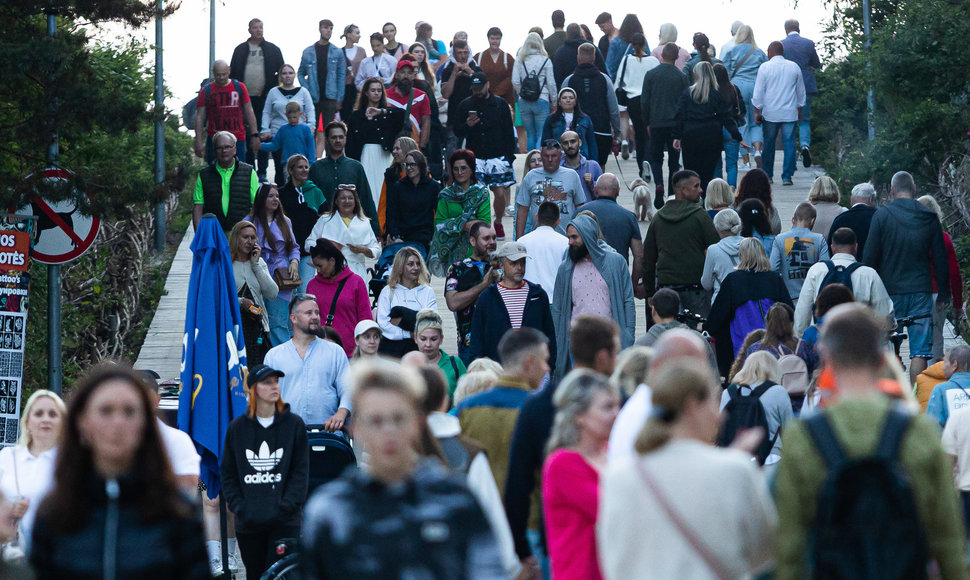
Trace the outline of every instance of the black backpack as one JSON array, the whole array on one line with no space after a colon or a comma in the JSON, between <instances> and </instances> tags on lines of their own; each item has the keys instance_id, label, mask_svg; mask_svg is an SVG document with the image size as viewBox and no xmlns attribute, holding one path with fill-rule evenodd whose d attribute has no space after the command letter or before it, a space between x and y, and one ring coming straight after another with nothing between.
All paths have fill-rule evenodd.
<instances>
[{"instance_id":1,"label":"black backpack","mask_svg":"<svg viewBox=\"0 0 970 580\"><path fill-rule=\"evenodd\" d=\"M760 398L774 383L766 381L746 395L741 395L740 386L732 384L727 389L730 399L723 412L726 416L717 440L717 446L726 447L730 445L739 431L750 428L757 427L763 428L766 434L756 451L756 456L760 465L764 464L777 438L777 433L771 438L766 413Z\"/></svg>"},{"instance_id":2,"label":"black backpack","mask_svg":"<svg viewBox=\"0 0 970 580\"><path fill-rule=\"evenodd\" d=\"M539 76L542 72L545 65L549 60L547 57L536 71L528 71L523 62L523 69L527 72L526 76L522 81L520 85L519 95L524 101L533 102L539 100L542 90L544 86L544 82L540 82Z\"/></svg>"},{"instance_id":3,"label":"black backpack","mask_svg":"<svg viewBox=\"0 0 970 580\"><path fill-rule=\"evenodd\" d=\"M867 580L920 579L927 578L928 546L915 501L910 479L898 462L900 446L912 418L908 414L895 410L890 410L874 453L866 456L848 457L823 412L805 421L806 428L827 467L827 475L818 495L813 548L810 560L812 578Z\"/></svg>"},{"instance_id":4,"label":"black backpack","mask_svg":"<svg viewBox=\"0 0 970 580\"><path fill-rule=\"evenodd\" d=\"M836 265L830 260L824 260L823 262L828 268L828 272L822 280L817 291L820 292L827 285L834 283L844 284L851 291L853 287L851 279L851 274L864 264L858 262L854 262L848 266Z\"/></svg>"}]
</instances>

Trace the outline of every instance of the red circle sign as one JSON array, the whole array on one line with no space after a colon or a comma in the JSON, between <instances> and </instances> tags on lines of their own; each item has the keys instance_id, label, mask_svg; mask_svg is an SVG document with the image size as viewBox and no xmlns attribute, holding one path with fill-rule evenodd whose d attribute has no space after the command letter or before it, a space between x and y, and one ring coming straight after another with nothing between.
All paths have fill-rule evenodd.
<instances>
[{"instance_id":1,"label":"red circle sign","mask_svg":"<svg viewBox=\"0 0 970 580\"><path fill-rule=\"evenodd\" d=\"M32 250L32 257L39 262L47 264L62 264L76 259L91 247L99 232L101 220L94 216L86 216L76 212L77 208L74 202L70 200L54 202L35 196L17 213L29 212L37 217L36 241ZM43 171L42 175L45 180L69 180L72 174L66 170L58 168L48 168Z\"/></svg>"}]
</instances>

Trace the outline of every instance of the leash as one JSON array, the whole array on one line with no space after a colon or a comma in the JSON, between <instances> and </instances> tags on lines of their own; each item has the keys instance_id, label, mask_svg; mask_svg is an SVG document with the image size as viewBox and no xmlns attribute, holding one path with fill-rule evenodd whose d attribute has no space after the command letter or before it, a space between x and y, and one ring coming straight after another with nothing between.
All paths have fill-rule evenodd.
<instances>
[{"instance_id":1,"label":"leash","mask_svg":"<svg viewBox=\"0 0 970 580\"><path fill-rule=\"evenodd\" d=\"M622 181L624 185L628 191L632 192L632 190L625 178L625 177L620 166L620 161L616 152L614 150L613 155L616 165Z\"/></svg>"}]
</instances>

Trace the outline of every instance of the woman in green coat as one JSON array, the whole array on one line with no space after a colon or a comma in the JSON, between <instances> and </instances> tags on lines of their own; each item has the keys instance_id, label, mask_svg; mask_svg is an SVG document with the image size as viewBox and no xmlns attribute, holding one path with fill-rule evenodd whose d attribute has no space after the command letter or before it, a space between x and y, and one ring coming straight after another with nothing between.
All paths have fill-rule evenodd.
<instances>
[{"instance_id":1,"label":"woman in green coat","mask_svg":"<svg viewBox=\"0 0 970 580\"><path fill-rule=\"evenodd\" d=\"M453 263L463 260L470 255L469 232L472 223L479 220L491 224L491 218L489 189L477 181L475 175L476 160L472 152L465 149L459 149L453 152L449 160L449 168L453 183L440 191L435 217L435 230L431 244L428 265L432 274L441 277L446 276L449 268Z\"/></svg>"}]
</instances>

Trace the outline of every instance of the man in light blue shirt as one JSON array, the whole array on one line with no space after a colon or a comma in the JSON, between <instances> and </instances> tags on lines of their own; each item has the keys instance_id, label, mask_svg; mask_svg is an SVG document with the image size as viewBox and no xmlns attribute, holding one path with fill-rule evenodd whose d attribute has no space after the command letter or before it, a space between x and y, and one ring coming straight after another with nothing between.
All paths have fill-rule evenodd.
<instances>
[{"instance_id":1,"label":"man in light blue shirt","mask_svg":"<svg viewBox=\"0 0 970 580\"><path fill-rule=\"evenodd\" d=\"M970 407L970 346L964 345L959 345L948 351L945 357L943 371L948 380L936 385L933 389L926 408L927 415L937 421L941 428L945 426L951 414L962 408Z\"/></svg>"},{"instance_id":2,"label":"man in light blue shirt","mask_svg":"<svg viewBox=\"0 0 970 580\"><path fill-rule=\"evenodd\" d=\"M349 364L343 349L337 345L319 338L313 333L320 329L320 311L313 295L295 295L288 310L294 333L292 339L271 349L266 355L264 363L286 374L280 378L281 393L283 400L290 405L290 410L302 418L307 425L322 425L327 432L339 432L344 428L351 411L350 395L344 385Z\"/></svg>"}]
</instances>

